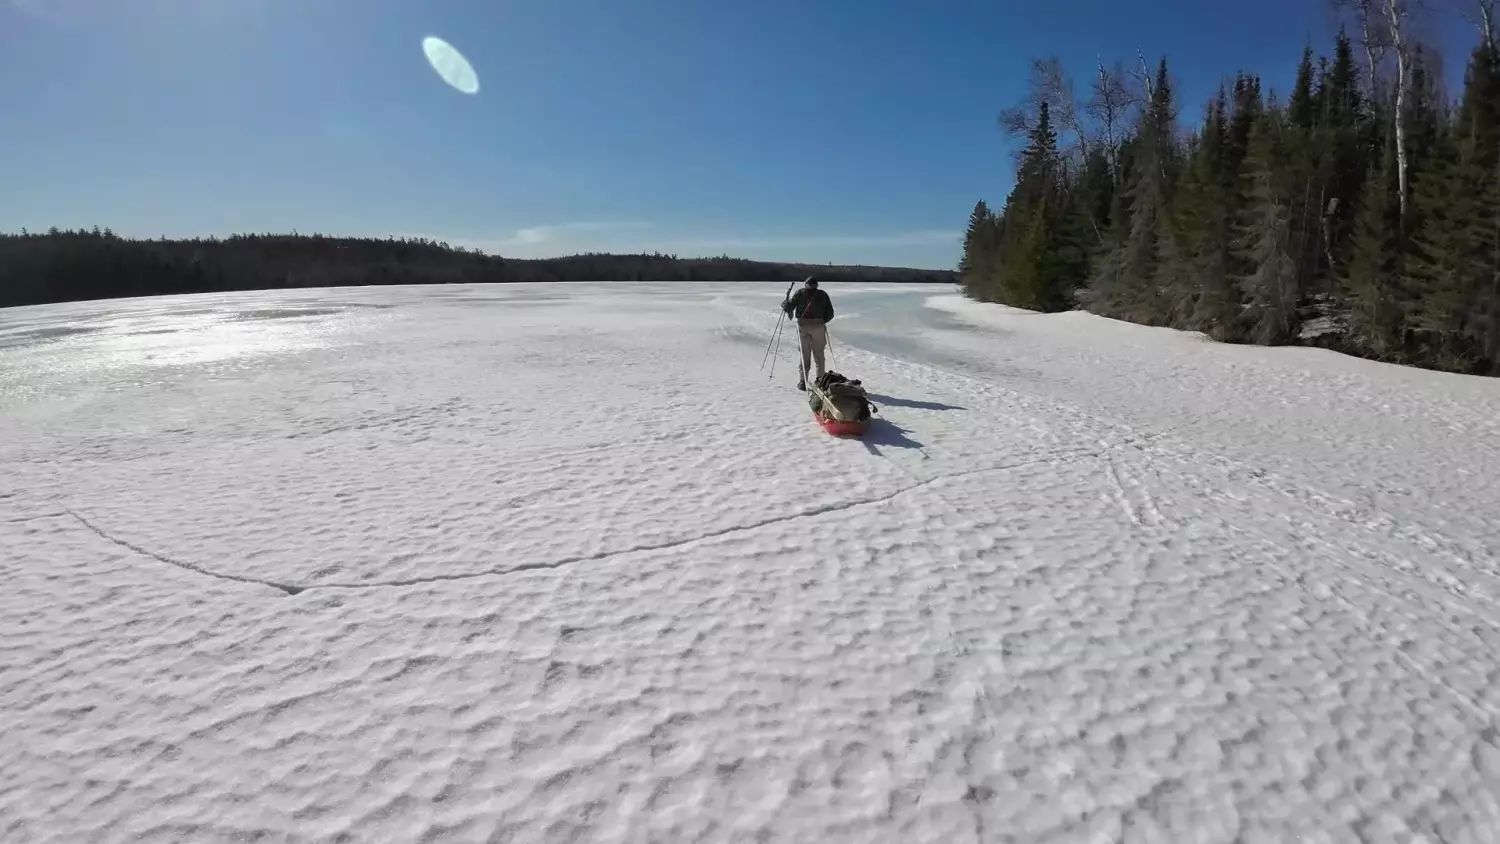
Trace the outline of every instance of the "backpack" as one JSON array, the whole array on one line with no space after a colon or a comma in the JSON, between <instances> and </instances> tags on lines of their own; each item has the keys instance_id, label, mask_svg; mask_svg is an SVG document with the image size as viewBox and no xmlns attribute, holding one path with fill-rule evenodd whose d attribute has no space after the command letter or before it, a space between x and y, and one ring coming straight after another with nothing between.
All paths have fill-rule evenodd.
<instances>
[{"instance_id":1,"label":"backpack","mask_svg":"<svg viewBox=\"0 0 1500 844\"><path fill-rule=\"evenodd\" d=\"M848 421L864 421L869 419L872 413L879 411L869 400L865 389L859 379L851 380L838 373L830 371L818 377L815 382L818 388L839 413L835 415L827 411L823 405L823 400L815 391L809 391L809 401L814 412Z\"/></svg>"}]
</instances>

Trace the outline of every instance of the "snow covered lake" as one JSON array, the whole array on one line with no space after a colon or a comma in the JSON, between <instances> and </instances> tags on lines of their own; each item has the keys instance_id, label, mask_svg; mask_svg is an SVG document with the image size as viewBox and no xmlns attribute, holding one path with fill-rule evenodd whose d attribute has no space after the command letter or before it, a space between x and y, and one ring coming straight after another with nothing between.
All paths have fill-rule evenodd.
<instances>
[{"instance_id":1,"label":"snow covered lake","mask_svg":"<svg viewBox=\"0 0 1500 844\"><path fill-rule=\"evenodd\" d=\"M832 288L835 368L869 387L883 419L863 443L823 435L795 389L795 332L785 334L774 381L759 370L785 285L627 284L310 290L99 302L0 310L0 842L27 842L1157 842L1498 842L1500 831L1500 382L1397 368L1314 350L1234 347L1081 314L1039 315L965 302L943 288Z\"/></svg>"}]
</instances>

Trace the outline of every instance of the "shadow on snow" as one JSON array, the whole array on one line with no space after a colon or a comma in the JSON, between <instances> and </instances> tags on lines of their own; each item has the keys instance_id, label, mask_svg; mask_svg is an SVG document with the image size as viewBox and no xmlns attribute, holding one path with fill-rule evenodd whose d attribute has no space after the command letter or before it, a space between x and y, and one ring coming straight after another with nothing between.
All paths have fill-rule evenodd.
<instances>
[{"instance_id":1,"label":"shadow on snow","mask_svg":"<svg viewBox=\"0 0 1500 844\"><path fill-rule=\"evenodd\" d=\"M922 453L926 457L923 444L910 437L907 430L889 420L877 417L871 420L868 428L860 439L865 446L872 454L879 455L881 446L887 447L912 449Z\"/></svg>"},{"instance_id":2,"label":"shadow on snow","mask_svg":"<svg viewBox=\"0 0 1500 844\"><path fill-rule=\"evenodd\" d=\"M926 410L944 411L955 410L963 411L967 408L938 402L933 402L905 399L877 394L869 393L868 398L878 406L884 405L907 408Z\"/></svg>"}]
</instances>

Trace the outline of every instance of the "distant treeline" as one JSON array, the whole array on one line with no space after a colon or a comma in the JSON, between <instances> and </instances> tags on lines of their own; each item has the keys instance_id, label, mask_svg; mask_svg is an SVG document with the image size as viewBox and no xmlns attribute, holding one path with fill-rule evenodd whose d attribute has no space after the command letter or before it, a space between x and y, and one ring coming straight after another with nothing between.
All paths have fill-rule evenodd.
<instances>
[{"instance_id":1,"label":"distant treeline","mask_svg":"<svg viewBox=\"0 0 1500 844\"><path fill-rule=\"evenodd\" d=\"M1081 307L1104 316L1204 332L1226 342L1323 345L1370 358L1462 372L1500 374L1500 34L1495 1L1338 0L1332 4L1346 20L1327 57L1305 50L1291 87L1278 98L1252 73L1238 73L1182 121L1177 88L1165 58L1129 71L1121 62L1089 68L1087 96L1078 93L1059 59L1036 59L1027 98L1002 114L1002 128L1024 143L1013 188L998 211L980 201L972 212L960 271L969 297L1047 311ZM1432 28L1422 16L1458 13L1475 23L1478 35L1468 54L1461 90L1446 89L1442 53L1422 36Z\"/></svg>"},{"instance_id":2,"label":"distant treeline","mask_svg":"<svg viewBox=\"0 0 1500 844\"><path fill-rule=\"evenodd\" d=\"M727 257L686 259L664 254L587 254L547 259L510 259L423 238L353 238L290 234L250 234L192 240L142 240L118 237L109 230L62 231L55 228L45 233L0 234L0 307L95 299L218 291L370 285L608 281L794 281L810 275L833 282L956 283L956 272L941 270L761 262Z\"/></svg>"}]
</instances>

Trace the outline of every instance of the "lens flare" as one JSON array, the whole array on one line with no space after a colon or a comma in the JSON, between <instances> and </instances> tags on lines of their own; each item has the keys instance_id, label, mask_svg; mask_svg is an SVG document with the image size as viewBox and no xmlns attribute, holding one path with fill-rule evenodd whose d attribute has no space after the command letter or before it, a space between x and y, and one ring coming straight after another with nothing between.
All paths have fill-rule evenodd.
<instances>
[{"instance_id":1,"label":"lens flare","mask_svg":"<svg viewBox=\"0 0 1500 844\"><path fill-rule=\"evenodd\" d=\"M476 94L480 88L477 75L469 62L458 50L442 39L434 36L428 36L423 39L422 48L428 62L446 84L465 94Z\"/></svg>"}]
</instances>

